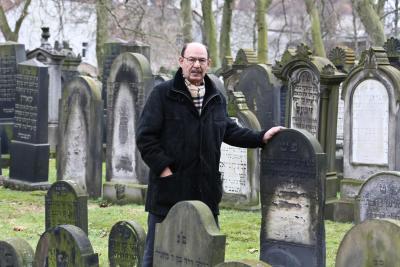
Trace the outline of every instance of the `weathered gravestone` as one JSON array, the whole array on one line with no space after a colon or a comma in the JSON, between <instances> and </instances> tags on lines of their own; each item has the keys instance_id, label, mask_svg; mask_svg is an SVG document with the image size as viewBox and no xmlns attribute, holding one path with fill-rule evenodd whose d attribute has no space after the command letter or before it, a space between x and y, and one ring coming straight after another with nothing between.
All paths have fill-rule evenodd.
<instances>
[{"instance_id":1,"label":"weathered gravestone","mask_svg":"<svg viewBox=\"0 0 400 267\"><path fill-rule=\"evenodd\" d=\"M383 46L385 50L389 60L390 64L398 69L400 69L400 40L396 38L392 37L388 39L387 40Z\"/></svg>"},{"instance_id":2,"label":"weathered gravestone","mask_svg":"<svg viewBox=\"0 0 400 267\"><path fill-rule=\"evenodd\" d=\"M75 54L67 41L63 41L61 46L58 47L58 50L55 46L55 50L64 55L65 57L62 63L61 70L61 85L63 89L66 83L67 83L75 77L80 75L79 74L78 67L82 61L81 56Z\"/></svg>"},{"instance_id":3,"label":"weathered gravestone","mask_svg":"<svg viewBox=\"0 0 400 267\"><path fill-rule=\"evenodd\" d=\"M93 252L92 246L86 234L78 227L71 225L61 225L50 229L43 233L40 238L36 248L33 267L54 266L61 267L59 266L72 267L98 267L99 265L98 254Z\"/></svg>"},{"instance_id":4,"label":"weathered gravestone","mask_svg":"<svg viewBox=\"0 0 400 267\"><path fill-rule=\"evenodd\" d=\"M148 60L143 55L134 53L124 53L116 58L112 66L108 83L108 92L107 139L106 164L106 182L103 187L103 194L104 198L114 201L123 202L128 202L143 203L146 188L148 168L142 160L139 151L136 146L135 137L135 133L136 123L141 112L152 85L152 76Z\"/></svg>"},{"instance_id":5,"label":"weathered gravestone","mask_svg":"<svg viewBox=\"0 0 400 267\"><path fill-rule=\"evenodd\" d=\"M260 183L262 211L262 220L260 238L260 259L274 266L297 267L305 266L312 267L325 266L325 239L323 205L325 200L324 181L326 170L326 158L316 138L305 130L285 129L274 136L262 152L262 159Z\"/></svg>"},{"instance_id":6,"label":"weathered gravestone","mask_svg":"<svg viewBox=\"0 0 400 267\"><path fill-rule=\"evenodd\" d=\"M208 207L203 203L199 201L184 201L178 203L172 207L164 221L156 226L154 250L154 266L161 267L192 266L214 266L224 261L226 236L220 233L212 213Z\"/></svg>"},{"instance_id":7,"label":"weathered gravestone","mask_svg":"<svg viewBox=\"0 0 400 267\"><path fill-rule=\"evenodd\" d=\"M3 43L0 43L0 133L2 140L2 146L3 150L2 153L8 153L9 147L9 143L12 138L12 132L14 115L16 87L17 67L18 63L25 61L26 57L24 45L13 42L7 42Z\"/></svg>"},{"instance_id":8,"label":"weathered gravestone","mask_svg":"<svg viewBox=\"0 0 400 267\"><path fill-rule=\"evenodd\" d=\"M373 175L366 180L361 187L357 195L356 202L357 204L355 210L355 219L357 223L363 222L364 220L386 218L400 220L400 172L382 172Z\"/></svg>"},{"instance_id":9,"label":"weathered gravestone","mask_svg":"<svg viewBox=\"0 0 400 267\"><path fill-rule=\"evenodd\" d=\"M272 266L262 261L250 260L243 260L239 261L232 261L219 264L215 267L270 267Z\"/></svg>"},{"instance_id":10,"label":"weathered gravestone","mask_svg":"<svg viewBox=\"0 0 400 267\"><path fill-rule=\"evenodd\" d=\"M340 245L336 257L336 267L358 267L375 266L400 267L400 253L398 253L400 249L400 224L398 220L383 220L373 219L371 220L367 220L362 223L355 226L347 232Z\"/></svg>"},{"instance_id":11,"label":"weathered gravestone","mask_svg":"<svg viewBox=\"0 0 400 267\"><path fill-rule=\"evenodd\" d=\"M88 197L86 192L74 181L62 180L64 181L58 181L52 184L45 197L45 214L46 230L59 225L67 224L74 225L82 229L88 235L88 212L87 201Z\"/></svg>"},{"instance_id":12,"label":"weathered gravestone","mask_svg":"<svg viewBox=\"0 0 400 267\"><path fill-rule=\"evenodd\" d=\"M102 123L103 103L101 99L100 84L92 78L85 76L77 76L67 83L63 90L63 94L60 101L59 122L59 141L57 149L57 180L74 180L92 197L101 197L102 181Z\"/></svg>"},{"instance_id":13,"label":"weathered gravestone","mask_svg":"<svg viewBox=\"0 0 400 267\"><path fill-rule=\"evenodd\" d=\"M113 226L110 232L108 246L108 255L110 267L138 267L142 266L143 257L145 244L146 234L143 228L139 224L134 221L120 221Z\"/></svg>"},{"instance_id":14,"label":"weathered gravestone","mask_svg":"<svg viewBox=\"0 0 400 267\"><path fill-rule=\"evenodd\" d=\"M221 157L219 167L223 184L223 194L221 206L226 207L232 207L242 209L259 209L260 205L259 194L259 180L260 170L259 161L260 157L258 149L249 149L231 146L224 143L221 146ZM260 125L254 113L250 111L247 106L245 98L242 92L229 92L229 114L236 123L241 126L260 131Z\"/></svg>"},{"instance_id":15,"label":"weathered gravestone","mask_svg":"<svg viewBox=\"0 0 400 267\"><path fill-rule=\"evenodd\" d=\"M18 65L14 129L10 152L11 161L10 172L10 179L3 181L7 187L19 187L25 189L43 189L49 187L48 180L49 150L49 146L47 136L47 126L48 68L34 58Z\"/></svg>"},{"instance_id":16,"label":"weathered gravestone","mask_svg":"<svg viewBox=\"0 0 400 267\"><path fill-rule=\"evenodd\" d=\"M33 249L28 242L23 239L19 238L9 238L11 239L0 240L0 266L9 267L31 267L33 263L34 253Z\"/></svg>"}]
</instances>

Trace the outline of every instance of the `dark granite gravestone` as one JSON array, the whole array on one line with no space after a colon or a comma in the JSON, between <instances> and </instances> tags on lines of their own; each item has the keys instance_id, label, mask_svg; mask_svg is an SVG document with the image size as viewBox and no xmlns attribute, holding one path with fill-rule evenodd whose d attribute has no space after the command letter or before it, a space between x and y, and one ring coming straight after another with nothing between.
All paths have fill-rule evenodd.
<instances>
[{"instance_id":1,"label":"dark granite gravestone","mask_svg":"<svg viewBox=\"0 0 400 267\"><path fill-rule=\"evenodd\" d=\"M357 223L363 222L364 220L371 219L377 219L386 218L400 220L400 172L382 172L373 175L364 182L359 191L356 198L355 219Z\"/></svg>"},{"instance_id":2,"label":"dark granite gravestone","mask_svg":"<svg viewBox=\"0 0 400 267\"><path fill-rule=\"evenodd\" d=\"M360 224L356 225L347 232L340 245L336 257L336 267L360 267L379 266L396 267L400 266L400 253L397 252L400 250L400 224L398 220L383 220L374 219L370 220L367 220Z\"/></svg>"},{"instance_id":3,"label":"dark granite gravestone","mask_svg":"<svg viewBox=\"0 0 400 267\"><path fill-rule=\"evenodd\" d=\"M154 266L161 267L192 266L214 266L224 261L226 236L220 233L212 213L208 207L203 203L199 201L184 201L178 203L172 207L164 221L156 226L156 230L154 248Z\"/></svg>"},{"instance_id":4,"label":"dark granite gravestone","mask_svg":"<svg viewBox=\"0 0 400 267\"><path fill-rule=\"evenodd\" d=\"M18 64L17 86L16 93L15 116L14 130L10 153L11 161L9 180L5 181L5 186L16 187L24 187L27 189L48 188L48 182L49 148L47 132L48 76L48 67L34 59Z\"/></svg>"},{"instance_id":5,"label":"dark granite gravestone","mask_svg":"<svg viewBox=\"0 0 400 267\"><path fill-rule=\"evenodd\" d=\"M0 267L31 267L33 263L34 252L32 248L26 240L19 238L11 238L4 240L0 240Z\"/></svg>"},{"instance_id":6,"label":"dark granite gravestone","mask_svg":"<svg viewBox=\"0 0 400 267\"><path fill-rule=\"evenodd\" d=\"M325 266L325 238L323 209L325 198L324 181L326 170L326 158L318 141L309 132L302 130L284 129L273 137L262 152L262 159L260 183L262 211L262 220L260 238L260 259L274 266L297 267L305 266L312 267Z\"/></svg>"},{"instance_id":7,"label":"dark granite gravestone","mask_svg":"<svg viewBox=\"0 0 400 267\"><path fill-rule=\"evenodd\" d=\"M88 212L87 201L88 197L87 194L76 181L62 180L64 181L58 181L52 184L45 197L45 214L46 230L47 230L58 225L67 224L75 225L83 230L88 235Z\"/></svg>"},{"instance_id":8,"label":"dark granite gravestone","mask_svg":"<svg viewBox=\"0 0 400 267\"><path fill-rule=\"evenodd\" d=\"M99 265L98 254L93 252L92 246L86 234L78 227L71 225L61 225L50 229L43 233L38 242L35 253L34 267L52 266L79 267L98 267Z\"/></svg>"},{"instance_id":9,"label":"dark granite gravestone","mask_svg":"<svg viewBox=\"0 0 400 267\"><path fill-rule=\"evenodd\" d=\"M120 221L113 226L110 232L109 238L108 249L108 255L110 267L138 267L142 266L143 257L145 244L146 234L143 228L139 224L134 221Z\"/></svg>"},{"instance_id":10,"label":"dark granite gravestone","mask_svg":"<svg viewBox=\"0 0 400 267\"><path fill-rule=\"evenodd\" d=\"M136 146L135 137L135 133L136 123L153 84L149 62L143 55L134 53L123 53L116 58L112 66L108 83L107 147L106 156L106 182L103 187L103 197L112 201L125 202L143 203L146 188L148 168L142 160L139 151Z\"/></svg>"},{"instance_id":11,"label":"dark granite gravestone","mask_svg":"<svg viewBox=\"0 0 400 267\"><path fill-rule=\"evenodd\" d=\"M247 105L251 111L255 114L260 124L262 129L269 129L274 126L280 125L280 90L281 84L272 73L272 70L270 66L262 64L253 65L243 70L240 76L240 78L235 90L243 92L246 99Z\"/></svg>"},{"instance_id":12,"label":"dark granite gravestone","mask_svg":"<svg viewBox=\"0 0 400 267\"><path fill-rule=\"evenodd\" d=\"M59 106L59 131L57 153L57 180L75 180L83 189L87 191L90 197L101 197L102 181L102 123L103 103L101 99L101 85L95 80L86 76L77 76L67 83L63 90L62 96Z\"/></svg>"}]
</instances>

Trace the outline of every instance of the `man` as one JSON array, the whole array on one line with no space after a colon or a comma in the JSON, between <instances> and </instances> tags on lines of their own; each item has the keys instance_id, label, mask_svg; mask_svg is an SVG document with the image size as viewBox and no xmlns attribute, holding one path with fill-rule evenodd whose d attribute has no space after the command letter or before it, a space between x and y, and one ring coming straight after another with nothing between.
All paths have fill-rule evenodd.
<instances>
[{"instance_id":1,"label":"man","mask_svg":"<svg viewBox=\"0 0 400 267\"><path fill-rule=\"evenodd\" d=\"M189 43L183 47L179 61L180 67L173 79L157 85L149 96L138 123L137 134L137 145L145 162L150 167L149 184L145 208L149 212L148 219L148 230L143 267L152 266L154 241L155 224L163 220L172 206L182 200L199 200L207 204L213 213L218 225L217 216L219 212L218 205L222 196L222 183L219 171L220 149L222 141L235 146L253 148L260 147L268 141L281 127L275 127L265 132L256 132L239 126L227 116L226 101L222 94L217 89L206 73L211 64L207 48L202 43Z\"/></svg>"}]
</instances>

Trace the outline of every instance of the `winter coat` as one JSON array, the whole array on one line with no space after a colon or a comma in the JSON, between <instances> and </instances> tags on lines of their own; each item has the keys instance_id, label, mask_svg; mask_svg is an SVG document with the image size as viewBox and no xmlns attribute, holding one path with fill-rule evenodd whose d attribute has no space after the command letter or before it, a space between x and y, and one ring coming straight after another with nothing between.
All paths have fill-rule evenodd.
<instances>
[{"instance_id":1,"label":"winter coat","mask_svg":"<svg viewBox=\"0 0 400 267\"><path fill-rule=\"evenodd\" d=\"M148 189L145 210L155 214L165 216L173 205L180 201L187 200L200 200L207 204L214 214L219 214L218 205L222 196L222 186L221 175L219 171L220 149L222 142L235 146L253 148L263 146L262 139L264 132L258 132L248 129L239 127L227 114L225 98L206 74L204 79L206 91L203 102L201 116L195 107L190 94L184 82L181 69L179 69L173 79L162 83L155 87L148 98L138 122L136 137L137 146L144 161L150 168ZM169 166L174 174L167 177L160 177L161 172Z\"/></svg>"}]
</instances>

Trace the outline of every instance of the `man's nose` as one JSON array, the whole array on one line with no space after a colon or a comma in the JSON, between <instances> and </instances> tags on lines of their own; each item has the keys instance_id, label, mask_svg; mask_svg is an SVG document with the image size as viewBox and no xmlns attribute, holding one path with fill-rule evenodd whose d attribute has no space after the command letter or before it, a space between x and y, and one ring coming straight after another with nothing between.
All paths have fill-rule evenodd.
<instances>
[{"instance_id":1,"label":"man's nose","mask_svg":"<svg viewBox=\"0 0 400 267\"><path fill-rule=\"evenodd\" d=\"M193 65L193 66L200 67L201 66L200 61L199 59L196 59Z\"/></svg>"}]
</instances>

